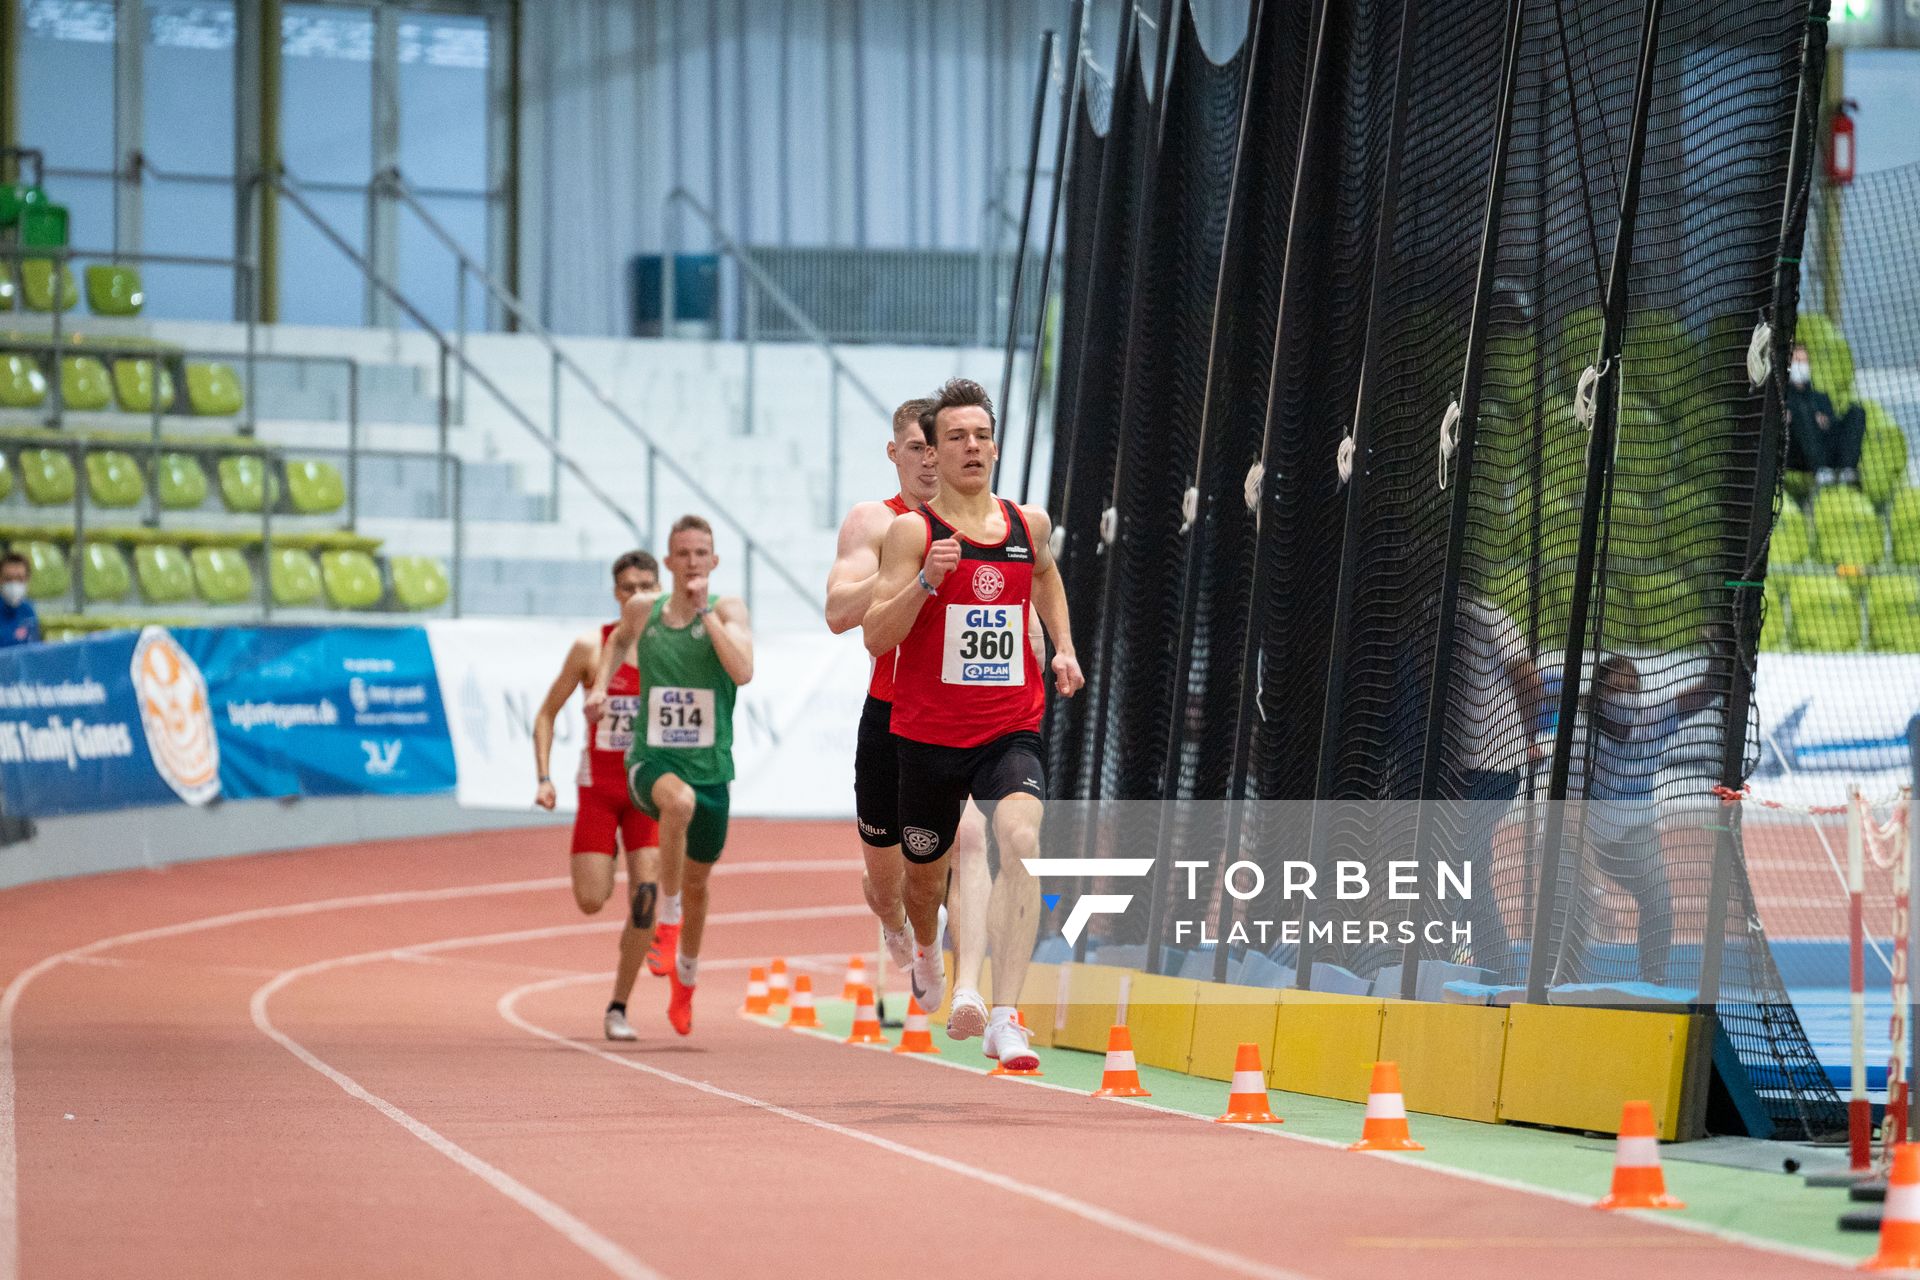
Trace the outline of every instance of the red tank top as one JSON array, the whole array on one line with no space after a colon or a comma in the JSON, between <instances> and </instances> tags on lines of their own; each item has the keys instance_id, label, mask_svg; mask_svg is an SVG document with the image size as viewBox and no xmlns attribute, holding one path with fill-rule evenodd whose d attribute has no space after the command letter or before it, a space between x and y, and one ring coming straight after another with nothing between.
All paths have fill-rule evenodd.
<instances>
[{"instance_id":1,"label":"red tank top","mask_svg":"<svg viewBox=\"0 0 1920 1280\"><path fill-rule=\"evenodd\" d=\"M588 724L587 744L583 749L577 782L582 786L626 788L625 755L633 739L633 728L640 715L640 673L633 663L623 663L609 680L607 710L597 724ZM601 626L601 642L603 649L616 624L608 623Z\"/></svg>"},{"instance_id":2,"label":"red tank top","mask_svg":"<svg viewBox=\"0 0 1920 1280\"><path fill-rule=\"evenodd\" d=\"M1045 695L1040 669L1028 640L1027 613L1030 608L1034 553L1030 531L1017 504L999 498L1008 533L1000 543L986 546L968 540L926 507L919 512L928 523L928 547L937 539L959 536L962 556L934 596L925 599L910 633L898 649L891 730L900 737L930 745L972 747L1019 730L1037 731L1043 716Z\"/></svg>"},{"instance_id":3,"label":"red tank top","mask_svg":"<svg viewBox=\"0 0 1920 1280\"><path fill-rule=\"evenodd\" d=\"M869 697L883 702L892 702L894 694L895 664L896 651L881 656L874 661L869 689ZM910 508L896 495L885 500L884 506L895 515L909 514Z\"/></svg>"}]
</instances>

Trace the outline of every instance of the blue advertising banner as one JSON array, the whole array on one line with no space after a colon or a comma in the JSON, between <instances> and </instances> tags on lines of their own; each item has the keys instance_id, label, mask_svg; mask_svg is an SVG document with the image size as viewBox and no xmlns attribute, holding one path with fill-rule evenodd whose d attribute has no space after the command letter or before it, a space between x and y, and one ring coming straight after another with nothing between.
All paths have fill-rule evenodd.
<instances>
[{"instance_id":1,"label":"blue advertising banner","mask_svg":"<svg viewBox=\"0 0 1920 1280\"><path fill-rule=\"evenodd\" d=\"M218 741L220 792L232 799L302 795L380 794L399 795L454 791L456 783L454 757L426 633L418 628L262 628L179 629L172 635L206 677Z\"/></svg>"}]
</instances>

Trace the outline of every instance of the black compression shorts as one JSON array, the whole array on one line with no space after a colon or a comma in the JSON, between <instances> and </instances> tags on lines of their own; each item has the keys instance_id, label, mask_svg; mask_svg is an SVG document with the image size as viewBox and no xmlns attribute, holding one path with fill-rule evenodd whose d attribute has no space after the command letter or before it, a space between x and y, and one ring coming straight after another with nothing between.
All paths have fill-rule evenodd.
<instances>
[{"instance_id":1,"label":"black compression shorts","mask_svg":"<svg viewBox=\"0 0 1920 1280\"><path fill-rule=\"evenodd\" d=\"M861 841L877 849L899 844L897 740L890 730L891 704L869 694L864 705L858 731L854 769L856 821Z\"/></svg>"},{"instance_id":2,"label":"black compression shorts","mask_svg":"<svg viewBox=\"0 0 1920 1280\"><path fill-rule=\"evenodd\" d=\"M937 861L952 846L969 795L990 818L996 801L1019 792L1045 800L1046 788L1042 738L1034 731L1017 731L973 747L960 748L931 745L896 737L899 778L897 813L904 857L919 864Z\"/></svg>"}]
</instances>

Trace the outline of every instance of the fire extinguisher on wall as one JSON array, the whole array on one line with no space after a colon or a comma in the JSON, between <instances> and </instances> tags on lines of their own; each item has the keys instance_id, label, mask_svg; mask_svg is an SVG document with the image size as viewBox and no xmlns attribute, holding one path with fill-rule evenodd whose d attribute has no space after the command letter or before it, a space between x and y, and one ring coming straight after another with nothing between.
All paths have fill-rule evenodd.
<instances>
[{"instance_id":1,"label":"fire extinguisher on wall","mask_svg":"<svg viewBox=\"0 0 1920 1280\"><path fill-rule=\"evenodd\" d=\"M1835 106L1830 121L1827 154L1827 178L1832 185L1848 186L1854 178L1856 165L1855 125L1850 113L1858 110L1858 101L1845 98Z\"/></svg>"}]
</instances>

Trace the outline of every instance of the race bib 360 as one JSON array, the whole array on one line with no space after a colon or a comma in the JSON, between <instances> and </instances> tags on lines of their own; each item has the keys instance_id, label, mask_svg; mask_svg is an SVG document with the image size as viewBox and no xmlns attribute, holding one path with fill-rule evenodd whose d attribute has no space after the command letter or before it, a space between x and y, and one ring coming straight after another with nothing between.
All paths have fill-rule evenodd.
<instances>
[{"instance_id":1,"label":"race bib 360","mask_svg":"<svg viewBox=\"0 0 1920 1280\"><path fill-rule=\"evenodd\" d=\"M1024 685L1024 664L1022 650L1025 641L1024 610L1022 605L952 605L947 606L942 669L942 683L984 687L1015 687Z\"/></svg>"}]
</instances>

